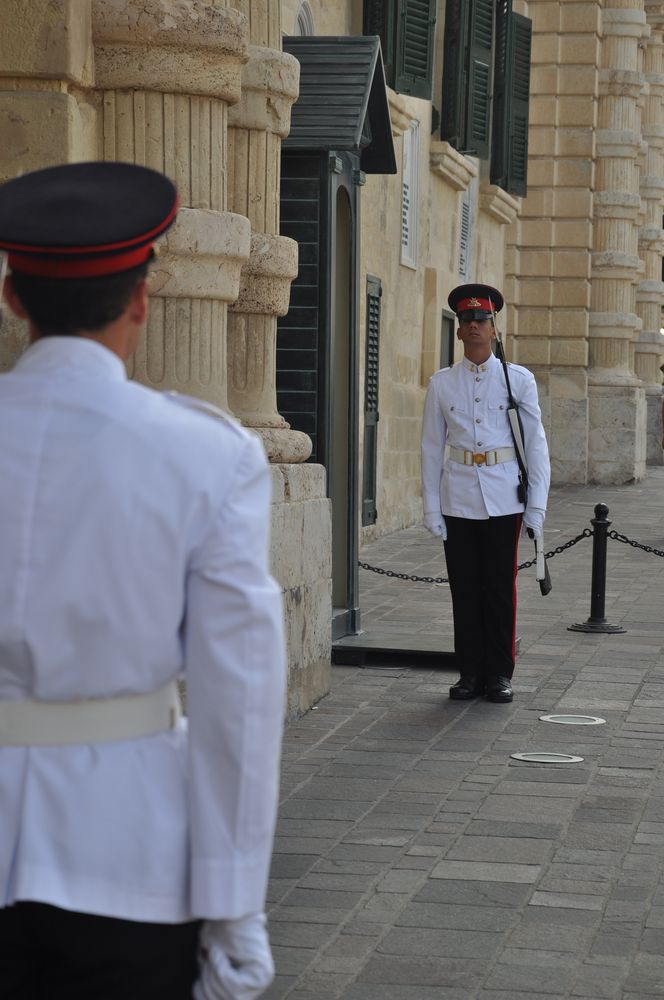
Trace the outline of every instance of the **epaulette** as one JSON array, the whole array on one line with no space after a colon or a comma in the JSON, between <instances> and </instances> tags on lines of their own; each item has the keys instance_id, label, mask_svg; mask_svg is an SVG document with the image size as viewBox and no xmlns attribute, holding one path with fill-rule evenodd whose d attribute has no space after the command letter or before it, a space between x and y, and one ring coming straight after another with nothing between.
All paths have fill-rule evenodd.
<instances>
[{"instance_id":1,"label":"epaulette","mask_svg":"<svg viewBox=\"0 0 664 1000\"><path fill-rule=\"evenodd\" d=\"M243 430L242 425L235 417L222 409L202 399L185 394L180 393L174 390L170 390L162 393L165 398L177 404L186 408L203 414L226 423L235 429L239 430Z\"/></svg>"}]
</instances>

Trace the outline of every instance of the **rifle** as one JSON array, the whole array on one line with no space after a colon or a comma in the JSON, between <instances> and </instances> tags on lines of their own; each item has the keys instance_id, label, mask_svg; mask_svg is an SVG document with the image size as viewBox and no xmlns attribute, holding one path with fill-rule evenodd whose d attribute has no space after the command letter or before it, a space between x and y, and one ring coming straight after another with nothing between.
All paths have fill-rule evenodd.
<instances>
[{"instance_id":1,"label":"rifle","mask_svg":"<svg viewBox=\"0 0 664 1000\"><path fill-rule=\"evenodd\" d=\"M518 408L512 393L502 338L496 320L493 303L489 297L492 321L496 337L497 355L503 367L509 402L507 414L514 443L516 456L519 469L519 482L517 488L517 496L520 502L527 505L528 481L527 463L524 440L523 428ZM552 584L543 549L542 539L535 539L532 529L527 529L528 536L534 540L536 557L536 578L539 583L542 595L546 596L552 589Z\"/></svg>"}]
</instances>

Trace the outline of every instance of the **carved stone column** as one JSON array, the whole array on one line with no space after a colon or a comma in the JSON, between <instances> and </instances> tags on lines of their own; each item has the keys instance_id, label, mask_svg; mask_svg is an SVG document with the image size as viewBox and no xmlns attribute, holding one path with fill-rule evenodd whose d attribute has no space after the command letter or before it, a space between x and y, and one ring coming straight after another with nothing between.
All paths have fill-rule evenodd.
<instances>
[{"instance_id":1,"label":"carved stone column","mask_svg":"<svg viewBox=\"0 0 664 1000\"><path fill-rule=\"evenodd\" d=\"M639 217L641 206L639 183L639 158L642 144L639 101L645 80L640 68L639 46L647 30L642 0L608 1L602 12L603 42L600 76L594 223L594 251L592 257L592 293L589 332L589 388L590 424L588 469L590 479L599 482L623 482L642 478L645 473L645 395L633 369L633 344L641 332L642 321L636 312L636 287L644 271L638 252Z\"/></svg>"},{"instance_id":2,"label":"carved stone column","mask_svg":"<svg viewBox=\"0 0 664 1000\"><path fill-rule=\"evenodd\" d=\"M247 219L227 211L227 107L240 99L242 68L247 59L247 22L239 11L201 0L175 4L166 0L92 0L92 14L98 117L98 158L137 162L166 173L177 184L182 206L177 223L167 235L152 278L153 300L147 332L133 360L132 377L156 389L174 389L199 397L224 408L228 407L226 376L226 333L228 304L238 297L241 267L250 255L250 226Z\"/></svg>"},{"instance_id":3,"label":"carved stone column","mask_svg":"<svg viewBox=\"0 0 664 1000\"><path fill-rule=\"evenodd\" d=\"M90 33L90 0L31 0L28 11L24 0L4 0L0 5L0 183L26 172L74 160L95 159L95 112L87 100L84 88L91 84L93 57ZM0 334L0 370L10 368L27 345L25 324L15 319L5 309Z\"/></svg>"},{"instance_id":4,"label":"carved stone column","mask_svg":"<svg viewBox=\"0 0 664 1000\"><path fill-rule=\"evenodd\" d=\"M307 435L292 430L277 410L276 389L276 344L277 318L288 311L291 280L297 275L297 243L278 234L279 205L280 145L290 126L290 109L298 94L299 65L293 57L281 51L280 3L276 0L241 0L236 5L246 14L250 27L249 59L242 76L242 100L229 114L229 203L232 210L250 218L252 232L250 259L242 271L239 299L232 308L228 327L229 399L232 410L246 425L254 428L262 438L271 461L278 463L302 462L310 456L312 444Z\"/></svg>"},{"instance_id":5,"label":"carved stone column","mask_svg":"<svg viewBox=\"0 0 664 1000\"><path fill-rule=\"evenodd\" d=\"M228 193L231 210L247 216L251 224L251 254L241 273L239 298L229 311L228 334L229 403L234 413L261 436L272 465L273 501L273 573L283 588L288 643L289 689L288 715L298 715L329 691L331 651L331 522L324 467L305 463L313 447L308 435L292 430L276 409L276 351L277 317L288 311L291 280L297 275L297 243L279 235L280 165L281 140L290 130L290 109L299 91L299 63L281 50L280 0L231 0L246 16L250 26L249 59L242 76L242 100L229 113Z\"/></svg>"},{"instance_id":6,"label":"carved stone column","mask_svg":"<svg viewBox=\"0 0 664 1000\"><path fill-rule=\"evenodd\" d=\"M644 52L644 68L648 88L645 103L642 130L646 145L646 163L640 186L644 207L644 224L639 233L639 249L645 264L645 275L637 290L637 311L643 322L643 328L635 345L635 370L645 390L647 406L647 426L646 459L648 464L663 465L661 375L659 368L664 350L664 339L660 332L664 299L664 284L662 280L662 258L664 254L664 230L662 226L662 215L664 211L664 3L646 2L646 13L651 32Z\"/></svg>"}]
</instances>

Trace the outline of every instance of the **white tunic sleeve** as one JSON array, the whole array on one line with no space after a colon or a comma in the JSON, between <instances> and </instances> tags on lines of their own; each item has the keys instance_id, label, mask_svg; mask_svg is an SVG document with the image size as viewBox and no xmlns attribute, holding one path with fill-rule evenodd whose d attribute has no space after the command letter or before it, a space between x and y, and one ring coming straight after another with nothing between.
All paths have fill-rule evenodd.
<instances>
[{"instance_id":1,"label":"white tunic sleeve","mask_svg":"<svg viewBox=\"0 0 664 1000\"><path fill-rule=\"evenodd\" d=\"M279 759L285 702L285 651L281 594L269 571L270 481L268 467L259 442L248 437L219 512L206 538L198 547L190 564L184 634L189 728L189 784L191 855L191 910L193 917L232 919L264 909L278 792Z\"/></svg>"},{"instance_id":2,"label":"white tunic sleeve","mask_svg":"<svg viewBox=\"0 0 664 1000\"><path fill-rule=\"evenodd\" d=\"M517 401L522 423L528 473L528 506L546 509L550 482L550 462L547 442L542 422L535 377L528 371L527 378L523 380L520 397Z\"/></svg>"},{"instance_id":3,"label":"white tunic sleeve","mask_svg":"<svg viewBox=\"0 0 664 1000\"><path fill-rule=\"evenodd\" d=\"M421 444L423 514L441 513L440 487L443 468L447 430L446 422L438 398L438 392L433 378L429 383L425 400L423 416Z\"/></svg>"}]
</instances>

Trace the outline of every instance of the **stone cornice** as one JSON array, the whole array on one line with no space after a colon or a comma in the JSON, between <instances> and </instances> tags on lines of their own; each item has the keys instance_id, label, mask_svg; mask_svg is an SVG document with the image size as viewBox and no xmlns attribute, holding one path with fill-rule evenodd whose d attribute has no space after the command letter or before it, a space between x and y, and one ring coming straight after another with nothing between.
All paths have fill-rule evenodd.
<instances>
[{"instance_id":1,"label":"stone cornice","mask_svg":"<svg viewBox=\"0 0 664 1000\"><path fill-rule=\"evenodd\" d=\"M478 166L473 160L456 150L447 141L432 141L430 145L430 167L432 171L441 177L457 190L463 190L467 189L472 179L478 175Z\"/></svg>"},{"instance_id":2,"label":"stone cornice","mask_svg":"<svg viewBox=\"0 0 664 1000\"><path fill-rule=\"evenodd\" d=\"M487 184L481 184L479 194L479 201L481 210L503 225L509 225L516 220L522 200L509 194L497 185Z\"/></svg>"},{"instance_id":3,"label":"stone cornice","mask_svg":"<svg viewBox=\"0 0 664 1000\"><path fill-rule=\"evenodd\" d=\"M248 59L248 24L246 16L235 9L213 6L202 0L172 3L161 0L92 0L92 28L95 51L95 85L101 89L136 89L210 96L234 103L240 99L242 66Z\"/></svg>"}]
</instances>

